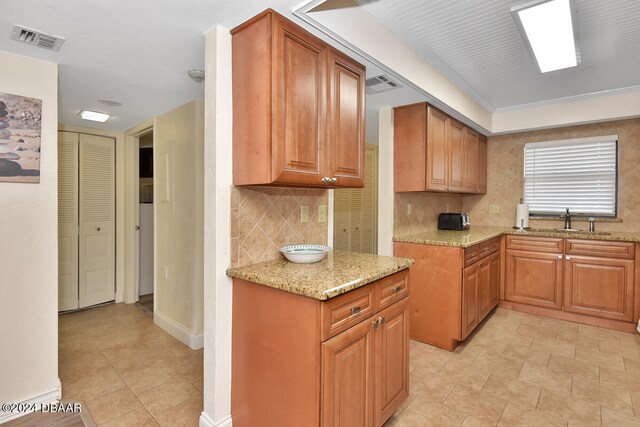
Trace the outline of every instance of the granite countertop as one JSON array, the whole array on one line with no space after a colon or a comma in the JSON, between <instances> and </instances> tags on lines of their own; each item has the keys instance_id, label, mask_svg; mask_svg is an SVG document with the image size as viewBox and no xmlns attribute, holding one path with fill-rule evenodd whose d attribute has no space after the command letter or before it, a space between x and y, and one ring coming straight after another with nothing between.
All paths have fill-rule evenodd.
<instances>
[{"instance_id":1,"label":"granite countertop","mask_svg":"<svg viewBox=\"0 0 640 427\"><path fill-rule=\"evenodd\" d=\"M640 242L640 233L634 232L597 232L593 233L585 232L569 232L559 231L552 229L534 229L521 231L508 227L473 226L468 230L459 231L441 230L430 230L420 233L394 237L393 241L400 242L458 247L466 248L505 234L514 235L581 239L594 240L619 241Z\"/></svg>"},{"instance_id":2,"label":"granite countertop","mask_svg":"<svg viewBox=\"0 0 640 427\"><path fill-rule=\"evenodd\" d=\"M283 259L253 264L247 266L230 268L226 271L228 276L245 280L297 294L321 300L326 300L354 289L407 268L415 262L410 259L334 250L328 253L324 260L311 264L296 264Z\"/></svg>"}]
</instances>

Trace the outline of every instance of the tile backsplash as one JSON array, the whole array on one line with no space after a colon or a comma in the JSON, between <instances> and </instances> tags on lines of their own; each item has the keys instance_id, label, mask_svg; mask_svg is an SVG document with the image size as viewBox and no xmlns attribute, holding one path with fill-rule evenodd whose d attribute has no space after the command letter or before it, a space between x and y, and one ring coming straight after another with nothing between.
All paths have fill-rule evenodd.
<instances>
[{"instance_id":1,"label":"tile backsplash","mask_svg":"<svg viewBox=\"0 0 640 427\"><path fill-rule=\"evenodd\" d=\"M472 224L481 225L512 226L515 220L515 207L522 195L524 175L523 169L524 153L524 144L530 142L615 134L619 135L618 156L618 217L622 222L598 222L595 229L606 231L627 231L640 232L640 162L640 119L631 119L551 129L494 136L488 139L488 193L483 196L463 196L463 210L468 211L472 219ZM552 228L562 226L562 221L532 220L530 226L536 228ZM499 205L501 211L497 214L489 214L489 204ZM586 223L577 222L578 228L587 228Z\"/></svg>"},{"instance_id":2,"label":"tile backsplash","mask_svg":"<svg viewBox=\"0 0 640 427\"><path fill-rule=\"evenodd\" d=\"M231 193L231 267L282 258L279 247L294 244L327 244L327 223L319 223L317 217L318 205L327 205L327 190L261 187L233 187ZM301 223L301 206L309 206L309 222Z\"/></svg>"},{"instance_id":3,"label":"tile backsplash","mask_svg":"<svg viewBox=\"0 0 640 427\"><path fill-rule=\"evenodd\" d=\"M450 194L419 192L412 192L408 193L395 193L394 202L394 235L399 236L417 233L427 230L432 230L437 228L437 221L439 213L444 212L459 212L462 208L462 196L455 194ZM411 205L411 213L409 213L408 205ZM471 220L473 225L474 218L472 216Z\"/></svg>"}]
</instances>

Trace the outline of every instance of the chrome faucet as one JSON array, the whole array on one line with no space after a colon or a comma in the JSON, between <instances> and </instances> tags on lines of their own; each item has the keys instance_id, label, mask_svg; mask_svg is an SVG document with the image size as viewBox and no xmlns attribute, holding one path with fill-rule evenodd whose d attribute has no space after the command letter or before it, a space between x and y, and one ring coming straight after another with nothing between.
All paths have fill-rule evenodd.
<instances>
[{"instance_id":1,"label":"chrome faucet","mask_svg":"<svg viewBox=\"0 0 640 427\"><path fill-rule=\"evenodd\" d=\"M564 228L566 230L570 230L571 228L571 216L569 210L569 208L566 208L566 213L564 217L565 221Z\"/></svg>"}]
</instances>

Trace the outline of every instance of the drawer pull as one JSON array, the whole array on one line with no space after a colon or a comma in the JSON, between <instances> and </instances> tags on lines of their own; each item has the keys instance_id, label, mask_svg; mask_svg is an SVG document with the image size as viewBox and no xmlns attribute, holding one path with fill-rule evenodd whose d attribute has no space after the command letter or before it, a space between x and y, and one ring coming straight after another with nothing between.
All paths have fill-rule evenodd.
<instances>
[{"instance_id":1,"label":"drawer pull","mask_svg":"<svg viewBox=\"0 0 640 427\"><path fill-rule=\"evenodd\" d=\"M563 255L557 255L558 260L559 259L561 259L565 256Z\"/></svg>"},{"instance_id":2,"label":"drawer pull","mask_svg":"<svg viewBox=\"0 0 640 427\"><path fill-rule=\"evenodd\" d=\"M380 325L384 325L384 324L386 320L384 316L380 317L378 318L380 319L378 319L380 323Z\"/></svg>"},{"instance_id":3,"label":"drawer pull","mask_svg":"<svg viewBox=\"0 0 640 427\"><path fill-rule=\"evenodd\" d=\"M375 331L376 329L377 331L379 324L379 319L376 319L372 321L372 325Z\"/></svg>"},{"instance_id":4,"label":"drawer pull","mask_svg":"<svg viewBox=\"0 0 640 427\"><path fill-rule=\"evenodd\" d=\"M565 259L570 260L571 260L571 256L565 256Z\"/></svg>"},{"instance_id":5,"label":"drawer pull","mask_svg":"<svg viewBox=\"0 0 640 427\"><path fill-rule=\"evenodd\" d=\"M395 294L399 293L401 291L402 287L401 286L397 286L393 288L392 289L392 293Z\"/></svg>"},{"instance_id":6,"label":"drawer pull","mask_svg":"<svg viewBox=\"0 0 640 427\"><path fill-rule=\"evenodd\" d=\"M355 307L351 307L351 315L353 315L357 314L361 312L361 307L359 306L353 306Z\"/></svg>"}]
</instances>

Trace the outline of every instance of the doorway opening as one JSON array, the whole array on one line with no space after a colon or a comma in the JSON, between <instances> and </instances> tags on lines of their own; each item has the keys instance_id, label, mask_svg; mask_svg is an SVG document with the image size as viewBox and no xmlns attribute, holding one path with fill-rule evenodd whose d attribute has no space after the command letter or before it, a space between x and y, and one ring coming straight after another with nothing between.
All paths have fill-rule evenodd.
<instances>
[{"instance_id":1,"label":"doorway opening","mask_svg":"<svg viewBox=\"0 0 640 427\"><path fill-rule=\"evenodd\" d=\"M153 131L151 130L139 136L138 165L139 206L138 217L138 260L138 279L139 283L138 292L139 300L137 304L152 316L154 311L154 233L153 166Z\"/></svg>"}]
</instances>

